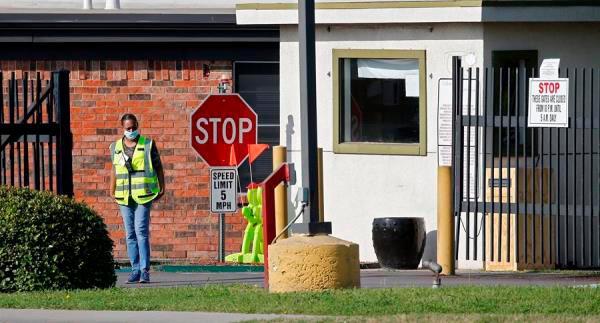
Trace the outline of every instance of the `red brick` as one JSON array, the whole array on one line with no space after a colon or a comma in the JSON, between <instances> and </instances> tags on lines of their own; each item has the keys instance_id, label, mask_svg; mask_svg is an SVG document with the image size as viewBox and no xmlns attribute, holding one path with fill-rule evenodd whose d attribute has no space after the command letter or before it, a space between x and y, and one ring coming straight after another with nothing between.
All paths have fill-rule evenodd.
<instances>
[{"instance_id":1,"label":"red brick","mask_svg":"<svg viewBox=\"0 0 600 323\"><path fill-rule=\"evenodd\" d=\"M67 61L57 62L56 66L64 66L71 70L72 129L74 144L74 187L77 200L85 201L104 218L115 244L115 258L127 259L122 220L117 204L108 194L109 178L112 166L107 156L109 145L121 136L120 117L127 112L136 114L140 120L141 132L155 139L160 150L166 151L161 160L167 167L164 174L174 181L167 184L167 190L171 196L166 196L153 207L151 222L151 244L156 245L173 245L173 250L162 251L152 250L152 257L156 259L170 258L198 262L212 262L217 257L218 231L210 226L217 225L217 218L205 209L198 209L198 203L191 200L186 203L184 198L208 197L208 178L207 167L189 146L189 113L206 98L207 93L216 93L221 74L231 77L231 61L181 61L181 71L176 71L176 61L155 61L149 66L148 61L105 61L106 69L100 70L101 61ZM24 71L31 73L39 71L46 80L50 77L49 65L42 61L0 61L2 70L15 70L19 65L18 76ZM231 220L226 243L226 250L239 250L245 223L239 214L237 220ZM209 229L202 232L188 229L191 224L207 224ZM213 65L210 77L204 78L202 70L203 64ZM29 71L30 62L34 64L36 71ZM106 129L115 129L117 134L111 134ZM180 202L174 203L173 196L177 197Z\"/></svg>"}]
</instances>

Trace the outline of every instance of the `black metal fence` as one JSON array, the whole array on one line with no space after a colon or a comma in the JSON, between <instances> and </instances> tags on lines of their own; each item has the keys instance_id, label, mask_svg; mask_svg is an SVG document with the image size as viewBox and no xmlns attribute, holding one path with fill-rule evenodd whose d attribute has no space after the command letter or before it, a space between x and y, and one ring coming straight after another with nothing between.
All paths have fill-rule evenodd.
<instances>
[{"instance_id":1,"label":"black metal fence","mask_svg":"<svg viewBox=\"0 0 600 323\"><path fill-rule=\"evenodd\" d=\"M560 78L569 78L569 128L528 128L528 78L537 76L537 70L523 67L481 68L462 68L459 57L453 60L453 129L454 201L456 224L456 258L483 261L487 269L523 269L557 267L562 268L600 268L600 70L592 68L568 68L560 70Z\"/></svg>"},{"instance_id":2,"label":"black metal fence","mask_svg":"<svg viewBox=\"0 0 600 323\"><path fill-rule=\"evenodd\" d=\"M14 71L7 75L0 71L0 185L27 187L38 190L48 190L64 195L73 196L72 152L72 137L70 129L69 73L66 69L51 73L51 80L42 80L39 73L32 75L24 73L22 79L17 79Z\"/></svg>"}]
</instances>

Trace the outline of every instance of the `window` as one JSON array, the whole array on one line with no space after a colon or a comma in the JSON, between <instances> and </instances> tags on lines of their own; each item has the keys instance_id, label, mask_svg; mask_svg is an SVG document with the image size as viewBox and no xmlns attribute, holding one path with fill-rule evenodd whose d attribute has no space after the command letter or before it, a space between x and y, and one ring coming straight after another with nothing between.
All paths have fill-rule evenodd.
<instances>
[{"instance_id":1,"label":"window","mask_svg":"<svg viewBox=\"0 0 600 323\"><path fill-rule=\"evenodd\" d=\"M265 143L271 146L279 145L279 70L279 63L275 62L241 62L239 61L234 63L234 92L239 93L258 115L258 143ZM252 181L256 183L262 182L272 171L272 149L268 149L250 166L247 159L238 167L241 188L244 193L246 190L246 186Z\"/></svg>"},{"instance_id":2,"label":"window","mask_svg":"<svg viewBox=\"0 0 600 323\"><path fill-rule=\"evenodd\" d=\"M334 128L334 153L426 155L426 90L425 51L379 50L333 50Z\"/></svg>"}]
</instances>

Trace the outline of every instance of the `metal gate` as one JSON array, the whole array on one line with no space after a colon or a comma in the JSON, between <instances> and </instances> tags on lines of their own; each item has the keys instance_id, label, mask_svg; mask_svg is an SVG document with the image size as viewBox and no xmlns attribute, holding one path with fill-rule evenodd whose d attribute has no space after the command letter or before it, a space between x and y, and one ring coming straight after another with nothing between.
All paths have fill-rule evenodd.
<instances>
[{"instance_id":1,"label":"metal gate","mask_svg":"<svg viewBox=\"0 0 600 323\"><path fill-rule=\"evenodd\" d=\"M453 165L456 256L457 260L481 260L487 270L508 270L554 268L599 268L600 262L600 70L592 68L568 68L560 70L560 77L569 78L569 128L527 128L529 78L537 76L537 70L518 66L508 66L500 68L462 68L460 59L455 57L453 61Z\"/></svg>"},{"instance_id":2,"label":"metal gate","mask_svg":"<svg viewBox=\"0 0 600 323\"><path fill-rule=\"evenodd\" d=\"M39 73L31 77L24 71L22 79L17 79L14 71L5 79L6 75L0 72L0 185L27 187L38 190L50 190L62 195L73 196L72 149L72 136L70 130L69 74L68 70L61 70L56 72L52 72L50 80L42 80Z\"/></svg>"}]
</instances>

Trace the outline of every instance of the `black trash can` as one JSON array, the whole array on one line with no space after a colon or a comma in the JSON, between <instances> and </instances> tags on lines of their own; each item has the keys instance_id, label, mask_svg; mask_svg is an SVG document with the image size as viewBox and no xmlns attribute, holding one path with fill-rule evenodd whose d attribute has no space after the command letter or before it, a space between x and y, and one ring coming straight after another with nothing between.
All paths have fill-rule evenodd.
<instances>
[{"instance_id":1,"label":"black trash can","mask_svg":"<svg viewBox=\"0 0 600 323\"><path fill-rule=\"evenodd\" d=\"M396 269L417 269L423 254L426 241L426 235L424 219L416 217L386 217L384 218L375 218L373 222L372 233L373 244L378 261L381 267Z\"/></svg>"}]
</instances>

